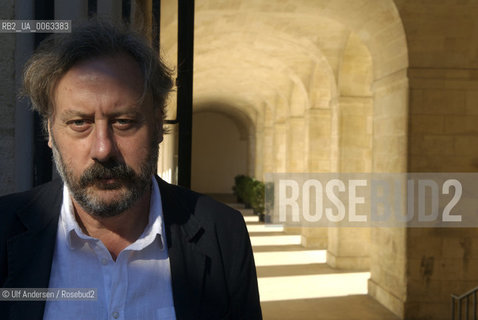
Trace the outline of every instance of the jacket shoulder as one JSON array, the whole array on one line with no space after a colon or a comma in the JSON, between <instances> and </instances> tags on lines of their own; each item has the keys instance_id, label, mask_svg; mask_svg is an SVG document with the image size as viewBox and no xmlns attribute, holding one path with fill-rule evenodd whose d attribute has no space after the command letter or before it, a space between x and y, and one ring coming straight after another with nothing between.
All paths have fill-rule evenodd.
<instances>
[{"instance_id":1,"label":"jacket shoulder","mask_svg":"<svg viewBox=\"0 0 478 320\"><path fill-rule=\"evenodd\" d=\"M203 226L218 225L225 226L223 227L238 225L240 226L244 224L244 220L240 212L206 195L176 185L168 184L163 181L163 186L159 188L163 194L165 190L166 192L165 196L170 198L175 198L176 202L183 207L184 211L194 216Z\"/></svg>"},{"instance_id":2,"label":"jacket shoulder","mask_svg":"<svg viewBox=\"0 0 478 320\"><path fill-rule=\"evenodd\" d=\"M6 235L10 233L13 226L17 220L17 213L30 206L35 202L41 201L42 202L47 202L44 200L50 199L54 196L56 197L62 186L62 180L54 180L54 181L38 186L30 190L22 192L8 194L0 197L0 235Z\"/></svg>"},{"instance_id":3,"label":"jacket shoulder","mask_svg":"<svg viewBox=\"0 0 478 320\"><path fill-rule=\"evenodd\" d=\"M0 217L5 213L18 210L25 206L28 206L31 202L40 198L45 197L51 196L52 192L58 192L62 186L62 180L55 180L50 182L46 183L29 190L0 196Z\"/></svg>"},{"instance_id":4,"label":"jacket shoulder","mask_svg":"<svg viewBox=\"0 0 478 320\"><path fill-rule=\"evenodd\" d=\"M184 271L179 277L185 281L184 287L189 288L191 284L201 284L201 312L196 315L190 315L186 318L196 319L211 318L244 319L261 319L261 314L257 284L257 278L251 246L246 226L242 214L238 211L205 195L200 194L182 187L168 184L161 180L159 182L167 235L169 230L168 246L172 265ZM204 273L199 275L197 267L204 266ZM176 268L172 268L173 280L174 274L178 272ZM198 275L204 280L197 280ZM196 295L195 288L191 294ZM184 310L180 307L177 311Z\"/></svg>"}]
</instances>

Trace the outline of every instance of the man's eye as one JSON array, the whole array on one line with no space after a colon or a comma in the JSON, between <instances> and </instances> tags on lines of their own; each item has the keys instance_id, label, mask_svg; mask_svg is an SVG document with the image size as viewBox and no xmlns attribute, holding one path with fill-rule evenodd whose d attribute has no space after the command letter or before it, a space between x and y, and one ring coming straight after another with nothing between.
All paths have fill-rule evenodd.
<instances>
[{"instance_id":1,"label":"man's eye","mask_svg":"<svg viewBox=\"0 0 478 320\"><path fill-rule=\"evenodd\" d=\"M77 120L72 120L67 123L70 127L71 128L76 131L83 131L87 130L90 126L90 122L86 120L82 119L75 119Z\"/></svg>"},{"instance_id":2,"label":"man's eye","mask_svg":"<svg viewBox=\"0 0 478 320\"><path fill-rule=\"evenodd\" d=\"M116 128L121 129L127 129L131 128L134 124L134 120L128 119L118 119L114 120L113 124Z\"/></svg>"}]
</instances>

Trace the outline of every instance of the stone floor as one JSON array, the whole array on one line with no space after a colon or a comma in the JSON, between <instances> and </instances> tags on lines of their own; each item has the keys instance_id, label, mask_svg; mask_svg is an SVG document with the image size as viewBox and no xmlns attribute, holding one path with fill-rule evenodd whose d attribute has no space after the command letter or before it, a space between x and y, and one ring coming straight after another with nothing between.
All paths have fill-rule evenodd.
<instances>
[{"instance_id":1,"label":"stone floor","mask_svg":"<svg viewBox=\"0 0 478 320\"><path fill-rule=\"evenodd\" d=\"M396 320L400 319L367 295L367 280L370 276L370 272L364 272L337 270L327 267L325 250L308 250L300 246L300 235L284 233L281 226L269 226L258 222L257 216L252 215L251 210L244 209L231 204L242 211L245 218L252 242L258 275L258 280L264 319L280 319L357 320Z\"/></svg>"}]
</instances>

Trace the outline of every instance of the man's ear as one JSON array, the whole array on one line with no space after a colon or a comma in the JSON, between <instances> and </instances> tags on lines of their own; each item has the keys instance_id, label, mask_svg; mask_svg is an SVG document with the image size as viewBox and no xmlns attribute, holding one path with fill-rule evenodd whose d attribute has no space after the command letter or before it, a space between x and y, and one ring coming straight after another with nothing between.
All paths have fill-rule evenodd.
<instances>
[{"instance_id":1,"label":"man's ear","mask_svg":"<svg viewBox=\"0 0 478 320\"><path fill-rule=\"evenodd\" d=\"M50 119L48 119L47 122L48 138L48 145L51 149L52 147L52 141L51 124Z\"/></svg>"}]
</instances>

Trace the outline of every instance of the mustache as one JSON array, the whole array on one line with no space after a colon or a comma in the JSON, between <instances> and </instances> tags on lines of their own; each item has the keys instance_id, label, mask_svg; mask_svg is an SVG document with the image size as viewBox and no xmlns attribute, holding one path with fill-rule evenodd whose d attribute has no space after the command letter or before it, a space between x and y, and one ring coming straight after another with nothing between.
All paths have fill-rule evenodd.
<instances>
[{"instance_id":1,"label":"mustache","mask_svg":"<svg viewBox=\"0 0 478 320\"><path fill-rule=\"evenodd\" d=\"M136 174L132 168L123 163L119 163L115 161L109 161L111 162L104 163L96 162L86 170L81 176L79 180L79 185L82 187L86 187L90 185L94 184L100 180L107 179L132 180L136 177Z\"/></svg>"}]
</instances>

